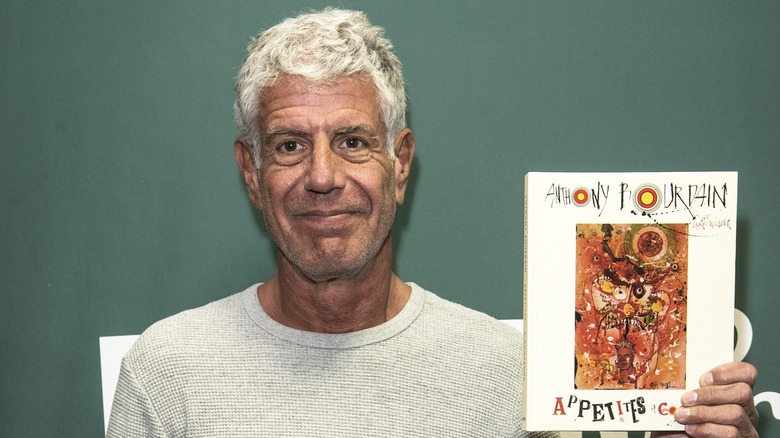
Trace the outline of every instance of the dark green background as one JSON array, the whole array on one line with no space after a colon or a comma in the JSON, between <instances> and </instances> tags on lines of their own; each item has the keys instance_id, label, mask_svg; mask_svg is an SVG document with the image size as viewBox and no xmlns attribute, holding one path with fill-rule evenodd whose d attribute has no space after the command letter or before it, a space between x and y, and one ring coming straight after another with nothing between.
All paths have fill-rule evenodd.
<instances>
[{"instance_id":1,"label":"dark green background","mask_svg":"<svg viewBox=\"0 0 780 438\"><path fill-rule=\"evenodd\" d=\"M214 1L0 1L0 249L0 437L100 436L102 429L98 336L137 333L161 317L226 296L268 276L274 271L273 252L261 219L247 201L233 155L232 85L250 36L295 12L328 4L314 1ZM762 372L755 392L780 391L777 346L777 269L780 142L780 5L776 2L570 2L338 1L330 4L365 9L374 22L385 27L404 65L410 99L410 120L418 145L411 191L396 223L397 273L443 296L501 318L521 318L523 174L532 170L736 170L740 172L737 304L752 320L755 337L748 357ZM763 436L780 435L780 427L766 404L761 405Z\"/></svg>"}]
</instances>

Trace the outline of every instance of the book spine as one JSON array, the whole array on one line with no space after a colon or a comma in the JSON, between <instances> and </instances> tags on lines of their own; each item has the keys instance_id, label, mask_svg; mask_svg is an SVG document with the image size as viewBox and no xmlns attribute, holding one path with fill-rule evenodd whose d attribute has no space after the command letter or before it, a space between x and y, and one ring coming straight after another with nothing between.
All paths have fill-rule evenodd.
<instances>
[{"instance_id":1,"label":"book spine","mask_svg":"<svg viewBox=\"0 0 780 438\"><path fill-rule=\"evenodd\" d=\"M524 236L523 271L523 331L524 345L523 352L524 356L523 379L524 385L522 401L523 405L522 416L523 429L527 430L528 411L530 407L529 402L529 395L528 368L529 364L528 345L528 293L529 275L528 262L529 240L528 226L529 222L529 204L528 200L529 192L529 186L531 178L531 174L526 174L524 183L524 209L523 232Z\"/></svg>"}]
</instances>

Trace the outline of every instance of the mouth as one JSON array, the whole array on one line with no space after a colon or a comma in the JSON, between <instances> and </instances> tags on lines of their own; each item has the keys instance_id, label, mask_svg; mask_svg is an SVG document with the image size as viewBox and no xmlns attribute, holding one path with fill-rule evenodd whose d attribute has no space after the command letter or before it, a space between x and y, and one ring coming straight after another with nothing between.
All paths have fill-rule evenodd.
<instances>
[{"instance_id":1,"label":"mouth","mask_svg":"<svg viewBox=\"0 0 780 438\"><path fill-rule=\"evenodd\" d=\"M314 209L310 210L306 210L294 213L295 215L300 216L323 217L336 216L353 213L353 211L348 209Z\"/></svg>"},{"instance_id":2,"label":"mouth","mask_svg":"<svg viewBox=\"0 0 780 438\"><path fill-rule=\"evenodd\" d=\"M357 214L357 212L349 210L311 210L297 213L294 216L301 218L305 220L318 221L322 221L335 220L345 218Z\"/></svg>"},{"instance_id":3,"label":"mouth","mask_svg":"<svg viewBox=\"0 0 780 438\"><path fill-rule=\"evenodd\" d=\"M632 326L643 330L647 328L647 323L642 314L638 317L621 317L616 313L608 313L601 321L602 328L607 329L617 328L626 329Z\"/></svg>"},{"instance_id":4,"label":"mouth","mask_svg":"<svg viewBox=\"0 0 780 438\"><path fill-rule=\"evenodd\" d=\"M309 210L297 213L293 216L306 226L324 231L328 230L333 231L343 230L351 225L353 219L360 213L350 210L344 210L339 209L335 210Z\"/></svg>"}]
</instances>

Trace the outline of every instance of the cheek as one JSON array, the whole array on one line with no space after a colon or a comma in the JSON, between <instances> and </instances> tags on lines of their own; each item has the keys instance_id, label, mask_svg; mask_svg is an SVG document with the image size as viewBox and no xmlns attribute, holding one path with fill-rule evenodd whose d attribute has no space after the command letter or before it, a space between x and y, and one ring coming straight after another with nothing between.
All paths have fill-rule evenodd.
<instances>
[{"instance_id":1,"label":"cheek","mask_svg":"<svg viewBox=\"0 0 780 438\"><path fill-rule=\"evenodd\" d=\"M265 199L277 204L289 194L301 178L300 172L292 168L268 170L261 174L260 183L260 187Z\"/></svg>"},{"instance_id":2,"label":"cheek","mask_svg":"<svg viewBox=\"0 0 780 438\"><path fill-rule=\"evenodd\" d=\"M394 182L394 178L392 174L391 174L384 178L379 189L381 192L381 201L384 207L385 212L389 209L390 213L394 213L397 202L398 196Z\"/></svg>"},{"instance_id":3,"label":"cheek","mask_svg":"<svg viewBox=\"0 0 780 438\"><path fill-rule=\"evenodd\" d=\"M389 197L394 199L395 195L394 182L394 178L392 172L392 167L379 165L379 162L370 167L366 166L354 169L350 172L348 178L358 187L372 199L380 199L384 202Z\"/></svg>"}]
</instances>

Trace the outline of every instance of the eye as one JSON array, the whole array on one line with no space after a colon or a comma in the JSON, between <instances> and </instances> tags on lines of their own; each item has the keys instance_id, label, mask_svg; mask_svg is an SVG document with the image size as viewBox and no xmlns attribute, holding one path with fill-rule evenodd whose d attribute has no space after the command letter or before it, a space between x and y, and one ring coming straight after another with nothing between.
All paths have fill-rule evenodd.
<instances>
[{"instance_id":1,"label":"eye","mask_svg":"<svg viewBox=\"0 0 780 438\"><path fill-rule=\"evenodd\" d=\"M348 138L342 142L341 146L347 149L357 149L361 148L366 147L366 143L359 139L360 138L353 137L349 137L351 138Z\"/></svg>"},{"instance_id":2,"label":"eye","mask_svg":"<svg viewBox=\"0 0 780 438\"><path fill-rule=\"evenodd\" d=\"M278 164L286 166L297 164L307 156L309 149L306 144L295 140L287 140L277 144L274 154L274 159Z\"/></svg>"},{"instance_id":3,"label":"eye","mask_svg":"<svg viewBox=\"0 0 780 438\"><path fill-rule=\"evenodd\" d=\"M303 146L299 143L295 141L286 141L281 144L278 148L279 151L285 153L289 153L299 151L303 149Z\"/></svg>"},{"instance_id":4,"label":"eye","mask_svg":"<svg viewBox=\"0 0 780 438\"><path fill-rule=\"evenodd\" d=\"M373 147L373 144L363 138L356 136L343 136L335 142L336 144L335 151L343 158L351 162L358 163L363 162L370 158L370 153Z\"/></svg>"}]
</instances>

